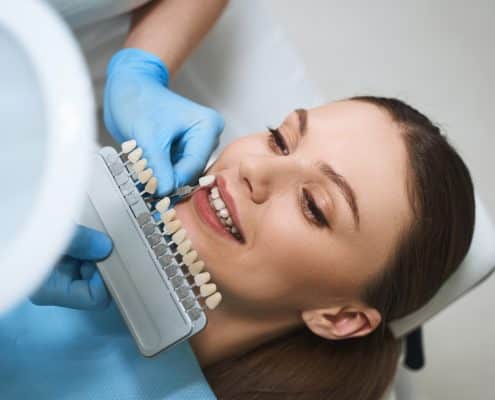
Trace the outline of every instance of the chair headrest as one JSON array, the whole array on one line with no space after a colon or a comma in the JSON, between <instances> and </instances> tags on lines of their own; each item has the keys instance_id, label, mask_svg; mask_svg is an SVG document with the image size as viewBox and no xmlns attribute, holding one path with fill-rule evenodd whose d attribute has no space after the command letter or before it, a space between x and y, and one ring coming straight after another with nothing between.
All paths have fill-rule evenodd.
<instances>
[{"instance_id":1,"label":"chair headrest","mask_svg":"<svg viewBox=\"0 0 495 400\"><path fill-rule=\"evenodd\" d=\"M390 322L389 325L394 336L398 338L410 332L444 309L450 304L476 286L488 277L495 269L495 228L491 221L487 211L484 205L477 195L475 199L476 208L475 227L472 242L469 250L461 265L458 269L442 286L432 299L424 306L412 313L404 317Z\"/></svg>"}]
</instances>

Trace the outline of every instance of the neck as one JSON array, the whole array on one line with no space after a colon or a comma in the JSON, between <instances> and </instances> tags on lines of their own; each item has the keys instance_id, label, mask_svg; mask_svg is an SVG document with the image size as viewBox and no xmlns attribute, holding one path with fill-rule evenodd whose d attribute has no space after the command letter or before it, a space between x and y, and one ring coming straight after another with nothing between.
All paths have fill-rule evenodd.
<instances>
[{"instance_id":1,"label":"neck","mask_svg":"<svg viewBox=\"0 0 495 400\"><path fill-rule=\"evenodd\" d=\"M300 319L298 315L290 315L284 316L276 315L254 315L250 313L235 312L222 304L216 311L209 312L207 325L204 330L189 340L202 369L225 359L241 355L255 348L268 341L284 334L300 324Z\"/></svg>"}]
</instances>

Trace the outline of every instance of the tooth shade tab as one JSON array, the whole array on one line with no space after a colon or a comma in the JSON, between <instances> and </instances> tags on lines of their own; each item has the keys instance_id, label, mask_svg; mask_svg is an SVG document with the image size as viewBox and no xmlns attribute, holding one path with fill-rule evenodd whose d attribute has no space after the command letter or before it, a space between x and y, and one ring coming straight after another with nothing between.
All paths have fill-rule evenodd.
<instances>
[{"instance_id":1,"label":"tooth shade tab","mask_svg":"<svg viewBox=\"0 0 495 400\"><path fill-rule=\"evenodd\" d=\"M139 181L144 184L150 180L153 175L153 172L151 168L149 168L139 173L138 176Z\"/></svg>"},{"instance_id":2,"label":"tooth shade tab","mask_svg":"<svg viewBox=\"0 0 495 400\"><path fill-rule=\"evenodd\" d=\"M145 159L141 159L132 165L134 172L139 174L141 172L145 170L147 164L147 160Z\"/></svg>"},{"instance_id":3,"label":"tooth shade tab","mask_svg":"<svg viewBox=\"0 0 495 400\"><path fill-rule=\"evenodd\" d=\"M206 175L199 178L199 185L202 187L206 187L214 183L215 181L215 176L213 175Z\"/></svg>"},{"instance_id":4,"label":"tooth shade tab","mask_svg":"<svg viewBox=\"0 0 495 400\"><path fill-rule=\"evenodd\" d=\"M196 260L198 256L197 252L194 250L192 250L183 257L183 263L188 267L192 265Z\"/></svg>"},{"instance_id":5,"label":"tooth shade tab","mask_svg":"<svg viewBox=\"0 0 495 400\"><path fill-rule=\"evenodd\" d=\"M198 274L204 269L205 265L205 263L201 260L195 261L192 265L188 266L189 271L193 276Z\"/></svg>"},{"instance_id":6,"label":"tooth shade tab","mask_svg":"<svg viewBox=\"0 0 495 400\"><path fill-rule=\"evenodd\" d=\"M135 140L133 139L131 140L129 140L122 143L121 147L122 153L126 154L130 152L135 149L137 144Z\"/></svg>"},{"instance_id":7,"label":"tooth shade tab","mask_svg":"<svg viewBox=\"0 0 495 400\"><path fill-rule=\"evenodd\" d=\"M207 307L211 310L214 310L220 303L222 299L222 296L220 292L217 292L215 293L207 298L206 297L205 303Z\"/></svg>"},{"instance_id":8,"label":"tooth shade tab","mask_svg":"<svg viewBox=\"0 0 495 400\"><path fill-rule=\"evenodd\" d=\"M182 243L185 239L187 234L186 230L183 228L182 228L172 235L172 240L178 245ZM180 222L179 220L178 222Z\"/></svg>"},{"instance_id":9,"label":"tooth shade tab","mask_svg":"<svg viewBox=\"0 0 495 400\"><path fill-rule=\"evenodd\" d=\"M135 163L142 157L143 153L142 149L141 148L137 148L128 154L128 159L133 163Z\"/></svg>"},{"instance_id":10,"label":"tooth shade tab","mask_svg":"<svg viewBox=\"0 0 495 400\"><path fill-rule=\"evenodd\" d=\"M171 221L165 224L165 227L168 234L173 234L179 230L182 226L181 221L179 220L173 220L175 221Z\"/></svg>"},{"instance_id":11,"label":"tooth shade tab","mask_svg":"<svg viewBox=\"0 0 495 400\"><path fill-rule=\"evenodd\" d=\"M209 282L211 278L211 277L209 272L202 272L194 277L194 281L197 286L201 286Z\"/></svg>"},{"instance_id":12,"label":"tooth shade tab","mask_svg":"<svg viewBox=\"0 0 495 400\"><path fill-rule=\"evenodd\" d=\"M171 221L175 219L176 215L176 213L175 209L171 208L173 209L168 210L164 213L161 214L161 220L166 224Z\"/></svg>"},{"instance_id":13,"label":"tooth shade tab","mask_svg":"<svg viewBox=\"0 0 495 400\"><path fill-rule=\"evenodd\" d=\"M212 283L207 283L205 284L200 286L200 293L201 297L207 297L211 295L216 292L216 284Z\"/></svg>"},{"instance_id":14,"label":"tooth shade tab","mask_svg":"<svg viewBox=\"0 0 495 400\"><path fill-rule=\"evenodd\" d=\"M183 242L177 247L177 252L183 256L187 254L191 248L192 244L190 240L188 239Z\"/></svg>"},{"instance_id":15,"label":"tooth shade tab","mask_svg":"<svg viewBox=\"0 0 495 400\"><path fill-rule=\"evenodd\" d=\"M165 197L157 203L155 207L160 213L165 213L170 205L170 199L169 197Z\"/></svg>"},{"instance_id":16,"label":"tooth shade tab","mask_svg":"<svg viewBox=\"0 0 495 400\"><path fill-rule=\"evenodd\" d=\"M147 183L144 189L144 192L146 192L150 194L154 194L156 192L157 188L157 183L158 185L157 178L155 177L151 177L151 178Z\"/></svg>"}]
</instances>

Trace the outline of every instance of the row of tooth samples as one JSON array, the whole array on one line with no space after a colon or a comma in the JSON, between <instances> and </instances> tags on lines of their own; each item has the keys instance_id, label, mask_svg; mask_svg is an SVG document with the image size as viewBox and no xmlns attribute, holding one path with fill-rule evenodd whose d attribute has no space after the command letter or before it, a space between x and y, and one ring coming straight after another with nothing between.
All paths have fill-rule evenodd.
<instances>
[{"instance_id":1,"label":"row of tooth samples","mask_svg":"<svg viewBox=\"0 0 495 400\"><path fill-rule=\"evenodd\" d=\"M161 235L155 232L156 223L150 222L149 216L138 217L138 221L159 259L174 287L179 289L188 277L193 277L194 284L199 290L200 297L204 298L205 305L211 310L215 309L222 300L222 295L217 290L216 284L210 282L211 278L209 272L204 271L205 265L203 261L198 258L198 254L192 247L192 243L187 237L187 232L182 226L181 221L177 218L175 209L170 208L171 201L167 196L156 203L152 213L157 212L161 215L159 225L163 224ZM137 175L138 183L147 184L141 194L147 193L154 194L158 185L151 168L146 168L147 160L142 158L143 153L142 149L138 147L135 139L122 143L122 150L118 155L127 155L127 161L123 165L129 165L132 174ZM171 255L165 253L165 249L160 239L170 237L171 242L177 247ZM177 274L180 265L172 263L172 259L167 257L175 257L180 255L182 265L186 266L189 271L182 276ZM200 178L200 186L207 186L214 182L214 176L205 176Z\"/></svg>"},{"instance_id":2,"label":"row of tooth samples","mask_svg":"<svg viewBox=\"0 0 495 400\"><path fill-rule=\"evenodd\" d=\"M199 259L197 252L192 247L192 243L187 237L187 232L182 226L181 221L177 218L175 209L169 208L170 204L170 199L166 196L156 204L155 208L160 214L160 222L163 226L164 235L169 236L176 247L175 251L171 256L175 257L180 254L182 265L187 266L188 272L183 276L174 276L178 270L177 266L173 264L166 267L166 273L172 280L173 286L180 286L188 276L193 276L194 286L199 288L200 297L204 298L206 306L211 310L215 309L222 300L222 294L218 292L215 284L210 282L211 278L209 272L204 272L205 263ZM167 266L171 262L166 262Z\"/></svg>"},{"instance_id":3,"label":"row of tooth samples","mask_svg":"<svg viewBox=\"0 0 495 400\"><path fill-rule=\"evenodd\" d=\"M145 185L144 189L140 193L141 197L145 194L155 194L158 184L157 178L153 176L153 170L150 168L146 168L147 164L147 160L142 158L143 152L141 148L137 147L137 144L135 140L128 140L130 141L122 142L121 151L117 156L127 155L127 161L123 164L129 166L131 173L127 175L137 177L135 184L137 185L141 184Z\"/></svg>"}]
</instances>

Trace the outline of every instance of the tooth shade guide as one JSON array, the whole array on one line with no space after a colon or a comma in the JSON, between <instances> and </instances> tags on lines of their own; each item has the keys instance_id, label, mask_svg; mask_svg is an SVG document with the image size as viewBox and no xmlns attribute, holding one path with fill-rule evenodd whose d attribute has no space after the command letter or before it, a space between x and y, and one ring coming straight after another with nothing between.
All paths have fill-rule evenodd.
<instances>
[{"instance_id":1,"label":"tooth shade guide","mask_svg":"<svg viewBox=\"0 0 495 400\"><path fill-rule=\"evenodd\" d=\"M147 183L152 177L153 176L153 172L151 168L149 168L139 173L138 174L138 180L143 184Z\"/></svg>"},{"instance_id":2,"label":"tooth shade guide","mask_svg":"<svg viewBox=\"0 0 495 400\"><path fill-rule=\"evenodd\" d=\"M172 208L161 214L161 219L166 225L169 221L170 222L175 219L176 215L176 213L175 209Z\"/></svg>"},{"instance_id":3,"label":"tooth shade guide","mask_svg":"<svg viewBox=\"0 0 495 400\"><path fill-rule=\"evenodd\" d=\"M214 183L215 181L215 176L213 175L206 175L199 178L199 185L202 187L206 187Z\"/></svg>"},{"instance_id":4,"label":"tooth shade guide","mask_svg":"<svg viewBox=\"0 0 495 400\"><path fill-rule=\"evenodd\" d=\"M165 197L157 203L155 207L157 211L161 213L165 213L168 209L170 205L170 199L169 197ZM175 210L174 211L175 213Z\"/></svg>"},{"instance_id":5,"label":"tooth shade guide","mask_svg":"<svg viewBox=\"0 0 495 400\"><path fill-rule=\"evenodd\" d=\"M133 139L131 140L129 140L122 143L121 147L121 151L122 152L118 153L118 156L129 153L136 148L137 144L135 140Z\"/></svg>"},{"instance_id":6,"label":"tooth shade guide","mask_svg":"<svg viewBox=\"0 0 495 400\"><path fill-rule=\"evenodd\" d=\"M207 307L211 310L213 310L218 307L222 299L222 296L220 292L217 292L213 294L205 299L205 303Z\"/></svg>"},{"instance_id":7,"label":"tooth shade guide","mask_svg":"<svg viewBox=\"0 0 495 400\"><path fill-rule=\"evenodd\" d=\"M141 159L138 161L134 164L133 163L131 167L133 171L133 172L139 174L139 173L144 171L147 165L147 160L145 159Z\"/></svg>"},{"instance_id":8,"label":"tooth shade guide","mask_svg":"<svg viewBox=\"0 0 495 400\"><path fill-rule=\"evenodd\" d=\"M143 191L139 193L141 195L139 196L144 196L146 194L151 194L151 195L155 193L157 188L157 181L156 177L152 177L147 183Z\"/></svg>"},{"instance_id":9,"label":"tooth shade guide","mask_svg":"<svg viewBox=\"0 0 495 400\"><path fill-rule=\"evenodd\" d=\"M172 235L172 240L178 245L184 241L186 237L187 234L184 228L180 228L179 230Z\"/></svg>"},{"instance_id":10,"label":"tooth shade guide","mask_svg":"<svg viewBox=\"0 0 495 400\"><path fill-rule=\"evenodd\" d=\"M141 148L137 148L128 154L128 160L133 163L135 163L142 157L143 153L142 149Z\"/></svg>"}]
</instances>

